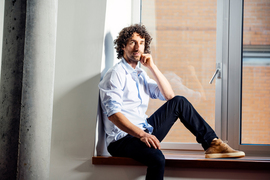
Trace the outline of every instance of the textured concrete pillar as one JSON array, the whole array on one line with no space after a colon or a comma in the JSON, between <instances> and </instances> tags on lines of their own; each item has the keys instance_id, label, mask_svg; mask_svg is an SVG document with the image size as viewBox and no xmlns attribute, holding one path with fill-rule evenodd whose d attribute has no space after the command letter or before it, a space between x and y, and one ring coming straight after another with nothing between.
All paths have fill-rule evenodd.
<instances>
[{"instance_id":1,"label":"textured concrete pillar","mask_svg":"<svg viewBox=\"0 0 270 180\"><path fill-rule=\"evenodd\" d=\"M57 14L57 0L27 0L26 16L25 41L24 55L25 57L24 62L22 88L21 114L19 160L18 167L18 179L27 180L37 180L49 179L50 151L53 100L53 96L55 61Z\"/></svg>"},{"instance_id":2,"label":"textured concrete pillar","mask_svg":"<svg viewBox=\"0 0 270 180\"><path fill-rule=\"evenodd\" d=\"M23 68L24 53L25 33L26 11L26 0L21 0L17 2L9 1L5 1L4 16L3 34L3 38L2 59L1 74L0 105L0 179L8 180L12 180L16 179L17 170L18 150L19 128L20 123L21 103Z\"/></svg>"},{"instance_id":3,"label":"textured concrete pillar","mask_svg":"<svg viewBox=\"0 0 270 180\"><path fill-rule=\"evenodd\" d=\"M15 13L13 7L21 6L20 13L24 8L25 15L21 17L25 19L24 37L18 36L9 38L4 35L4 42L11 43L10 48L3 47L3 51L1 83L1 110L1 124L3 120L5 126L1 132L1 142L6 141L1 146L1 152L5 147L6 142L13 138L13 132L16 136L13 141L15 142L17 137L17 147L19 143L16 156L16 148L14 142L14 147L7 145L9 149L12 149L12 154L7 151L1 154L5 160L0 164L1 168L7 165L14 166L16 160L17 168L17 179L26 180L41 180L49 179L50 151L52 118L53 96L54 75L55 63L57 8L58 0L36 0L18 1L14 0L12 1L6 1L5 11L10 11L10 15L5 16L4 28L11 32L16 30L15 26L5 23L19 18L13 17ZM16 40L21 38L24 42L24 46L19 46L18 49L22 58L18 58L12 55L9 51L18 46ZM15 85L20 86L16 84L20 84L21 91L15 89ZM18 72L13 69L17 69L16 61L18 61L19 68ZM14 119L12 110L18 114ZM6 162L11 159L14 163L11 164ZM8 81L14 79L13 84ZM11 58L13 62L7 62ZM14 179L13 177L3 179ZM18 53L15 49L13 53ZM14 126L12 121L16 122ZM17 128L19 122L19 130ZM6 174L11 172L3 172ZM6 136L5 140L2 137ZM14 169L12 166L12 173ZM20 116L17 117L19 112Z\"/></svg>"}]
</instances>

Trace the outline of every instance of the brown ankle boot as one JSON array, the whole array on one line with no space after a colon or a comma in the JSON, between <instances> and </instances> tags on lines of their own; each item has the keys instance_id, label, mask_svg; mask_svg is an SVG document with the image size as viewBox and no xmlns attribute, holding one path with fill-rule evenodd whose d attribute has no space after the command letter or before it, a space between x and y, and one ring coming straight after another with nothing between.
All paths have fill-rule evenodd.
<instances>
[{"instance_id":1,"label":"brown ankle boot","mask_svg":"<svg viewBox=\"0 0 270 180\"><path fill-rule=\"evenodd\" d=\"M238 158L246 156L244 155L246 154L242 151L238 151L233 149L227 144L222 141L223 140L218 139L214 139L211 143L211 145L205 152L205 158Z\"/></svg>"}]
</instances>

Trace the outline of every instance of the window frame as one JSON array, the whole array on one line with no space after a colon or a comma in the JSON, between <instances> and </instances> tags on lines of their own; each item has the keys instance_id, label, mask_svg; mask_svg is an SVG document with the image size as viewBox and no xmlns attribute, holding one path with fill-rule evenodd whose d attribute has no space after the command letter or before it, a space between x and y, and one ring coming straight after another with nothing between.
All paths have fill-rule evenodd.
<instances>
[{"instance_id":1,"label":"window frame","mask_svg":"<svg viewBox=\"0 0 270 180\"><path fill-rule=\"evenodd\" d=\"M244 11L243 7L244 3L244 0L238 0L236 1L230 1L230 26L229 33L230 31L229 42L229 60L228 65L229 69L228 84L228 113L227 111L228 117L228 140L231 144L230 145L234 148L239 149L244 151L248 154L252 154L270 156L270 145L246 144L241 144L241 129L242 107L242 66L243 60L242 62L243 56L243 19Z\"/></svg>"}]
</instances>

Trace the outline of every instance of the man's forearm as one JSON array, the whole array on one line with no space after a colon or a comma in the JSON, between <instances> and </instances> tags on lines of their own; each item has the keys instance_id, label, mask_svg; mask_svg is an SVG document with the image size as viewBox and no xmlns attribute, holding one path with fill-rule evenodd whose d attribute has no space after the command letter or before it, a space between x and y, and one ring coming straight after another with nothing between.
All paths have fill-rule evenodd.
<instances>
[{"instance_id":1,"label":"man's forearm","mask_svg":"<svg viewBox=\"0 0 270 180\"><path fill-rule=\"evenodd\" d=\"M172 99L175 95L170 84L166 78L160 71L156 65L154 65L149 68L153 75L156 81L161 92L166 99L167 100L168 100Z\"/></svg>"},{"instance_id":2,"label":"man's forearm","mask_svg":"<svg viewBox=\"0 0 270 180\"><path fill-rule=\"evenodd\" d=\"M149 147L152 147L156 149L160 149L160 143L158 139L155 136L148 133L147 133L138 127L133 124L120 112L118 112L108 117L110 121L111 121L119 128L129 134L139 139Z\"/></svg>"},{"instance_id":3,"label":"man's forearm","mask_svg":"<svg viewBox=\"0 0 270 180\"><path fill-rule=\"evenodd\" d=\"M130 122L121 112L118 112L108 117L108 119L112 122L119 128L123 131L135 137L140 138L142 137L145 132L141 129Z\"/></svg>"},{"instance_id":4,"label":"man's forearm","mask_svg":"<svg viewBox=\"0 0 270 180\"><path fill-rule=\"evenodd\" d=\"M155 79L161 92L166 99L166 100L170 100L171 99L175 96L170 84L163 74L160 71L156 65L154 63L151 54L142 54L140 62L151 71L154 76Z\"/></svg>"}]
</instances>

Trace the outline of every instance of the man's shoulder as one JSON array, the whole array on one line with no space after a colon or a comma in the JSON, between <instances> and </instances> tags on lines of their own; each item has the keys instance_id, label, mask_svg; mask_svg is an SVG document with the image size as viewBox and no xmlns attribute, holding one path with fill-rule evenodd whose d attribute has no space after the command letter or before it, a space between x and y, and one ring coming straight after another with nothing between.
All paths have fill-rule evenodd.
<instances>
[{"instance_id":1,"label":"man's shoulder","mask_svg":"<svg viewBox=\"0 0 270 180\"><path fill-rule=\"evenodd\" d=\"M111 68L110 68L106 74L111 76L111 75L115 73L118 74L125 74L126 72L124 68L123 67L121 62L119 62L116 64Z\"/></svg>"},{"instance_id":2,"label":"man's shoulder","mask_svg":"<svg viewBox=\"0 0 270 180\"><path fill-rule=\"evenodd\" d=\"M104 85L112 82L113 80L113 82L118 81L122 83L124 80L125 82L125 75L126 73L121 64L121 62L119 62L116 64L107 71L99 84L102 85L102 84Z\"/></svg>"}]
</instances>

